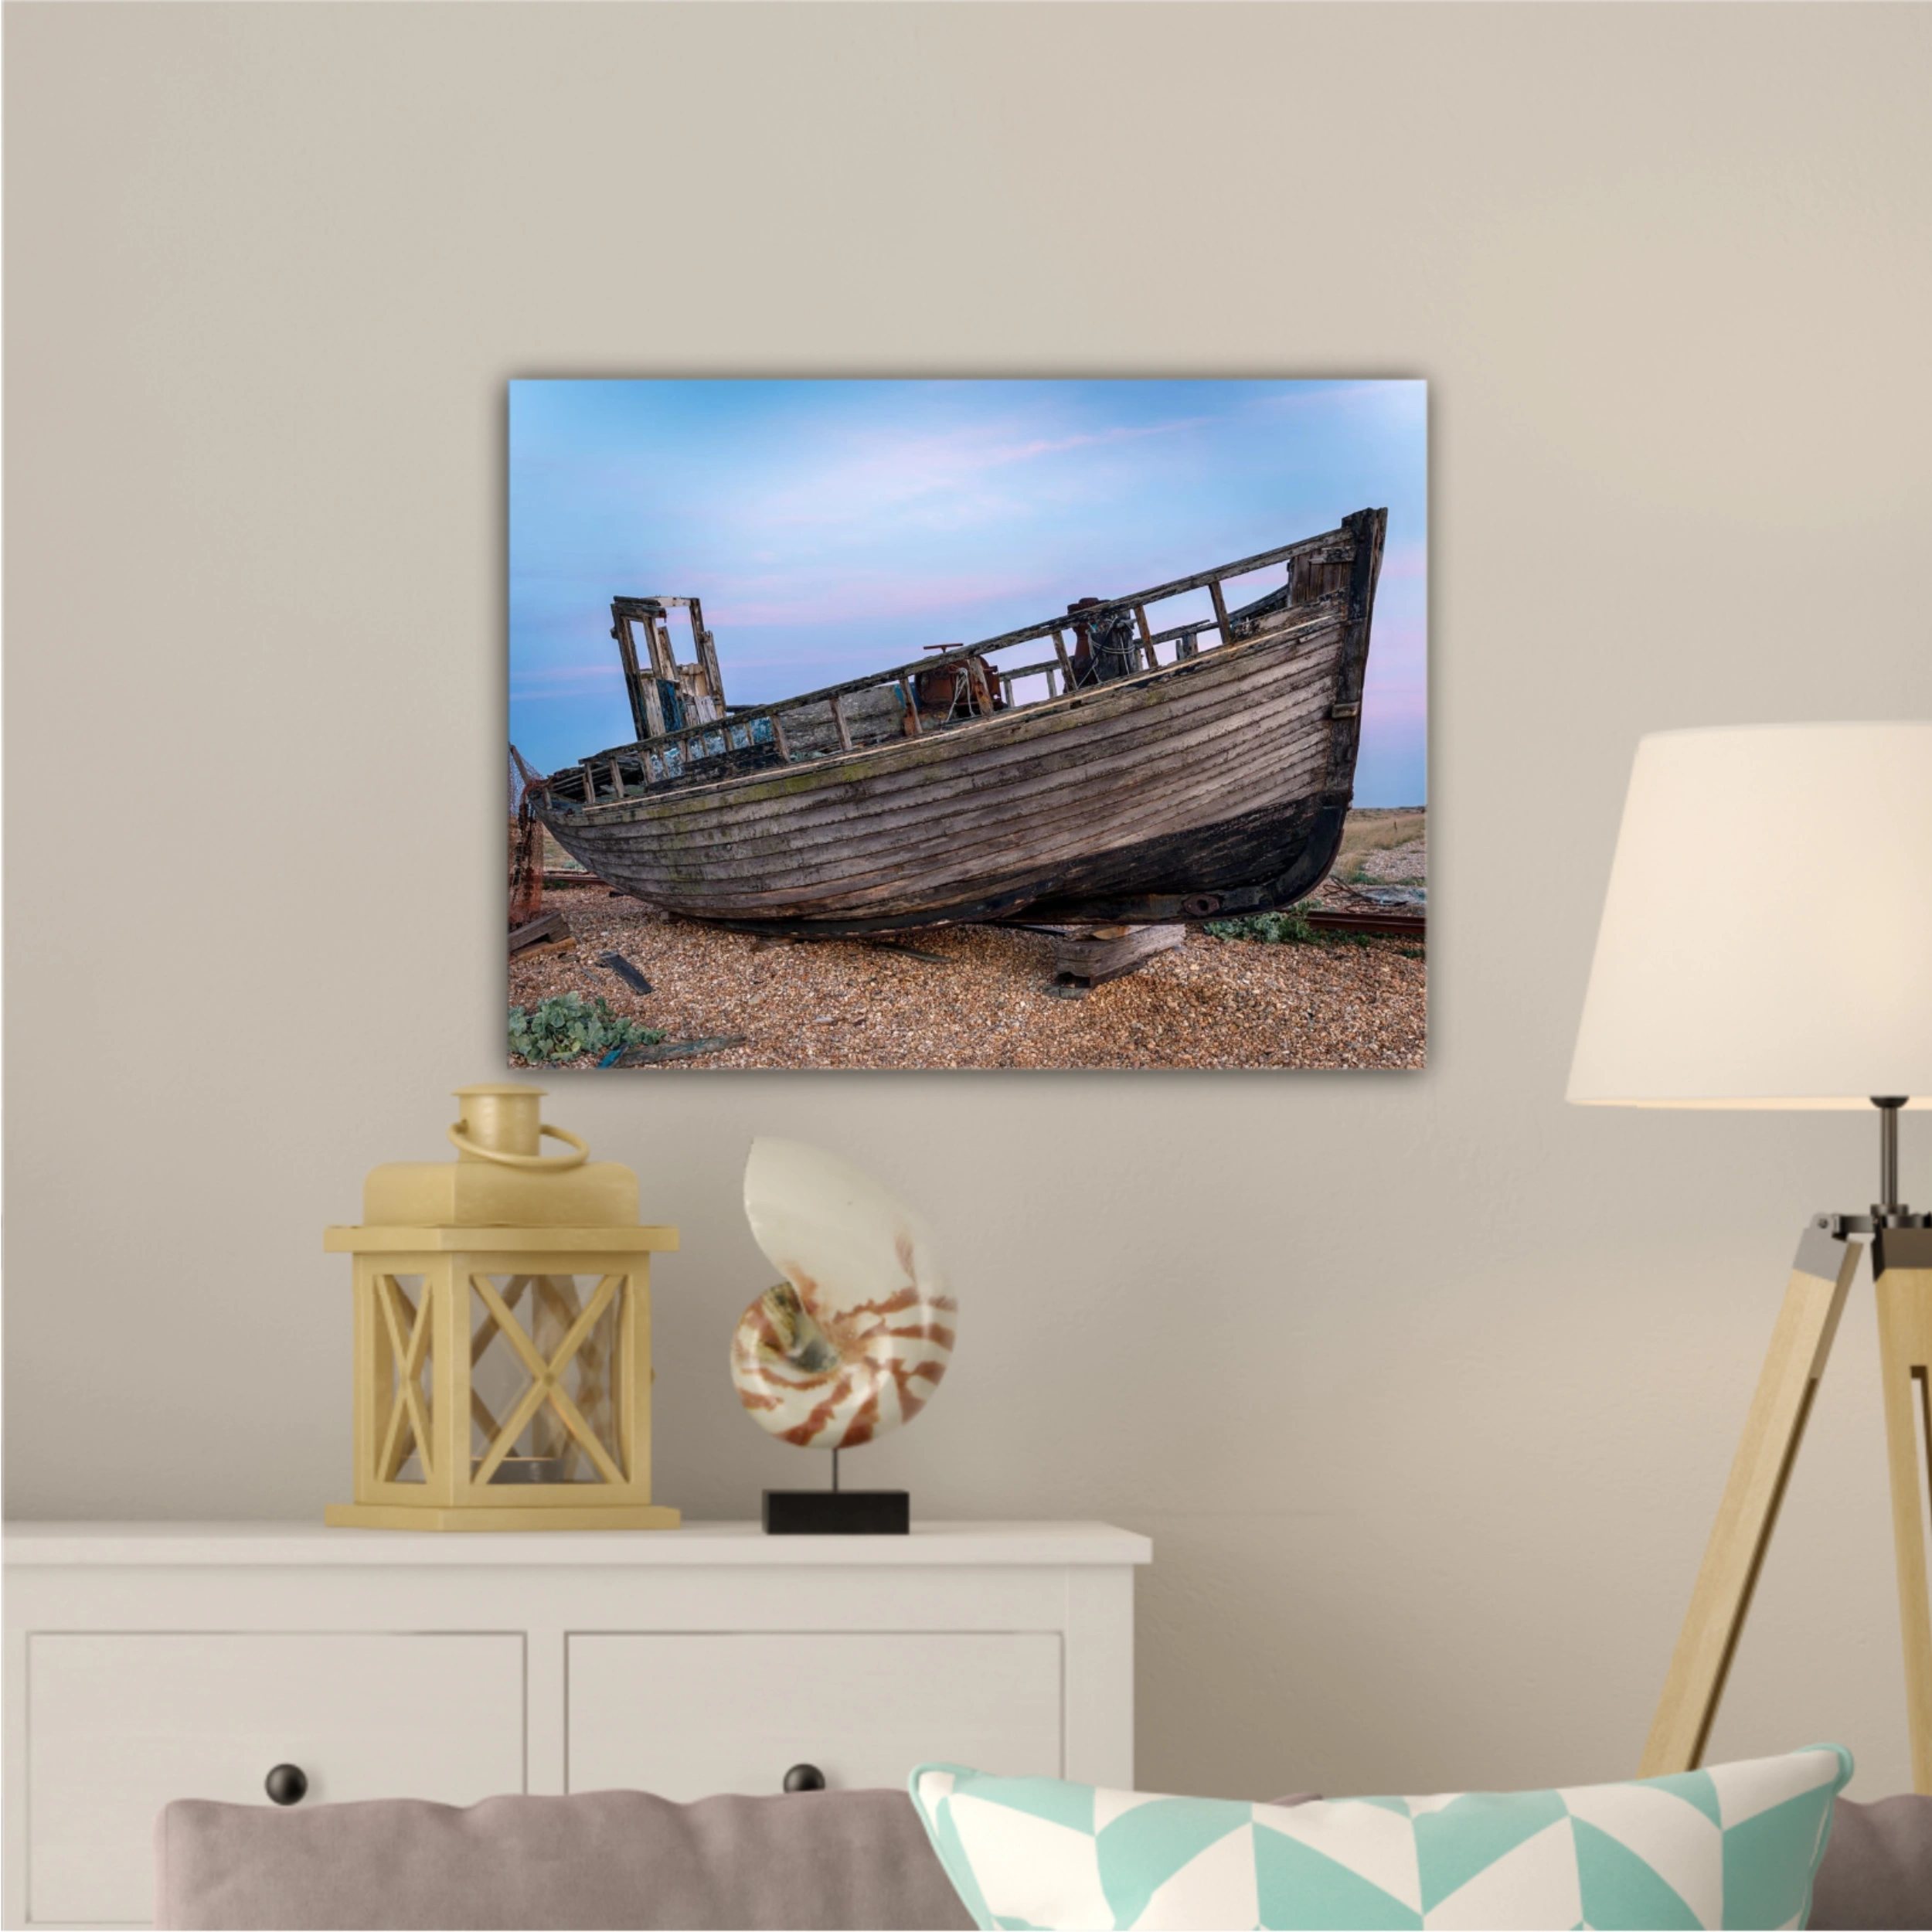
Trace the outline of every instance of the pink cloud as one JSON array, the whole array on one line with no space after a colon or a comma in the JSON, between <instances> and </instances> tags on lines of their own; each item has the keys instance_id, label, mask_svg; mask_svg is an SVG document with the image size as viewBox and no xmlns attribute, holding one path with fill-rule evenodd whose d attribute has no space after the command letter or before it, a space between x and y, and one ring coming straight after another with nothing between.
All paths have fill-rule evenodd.
<instances>
[{"instance_id":1,"label":"pink cloud","mask_svg":"<svg viewBox=\"0 0 1932 1932\"><path fill-rule=\"evenodd\" d=\"M778 488L747 515L751 524L818 525L906 512L910 505L927 503L913 515L930 515L930 498L954 496L946 520L955 524L1007 513L1015 507L1007 498L970 488L992 472L1080 450L1124 444L1202 426L1212 418L1197 416L1055 436L1015 436L997 425L984 425L940 434L872 439L872 447L849 460L813 468L808 479Z\"/></svg>"}]
</instances>

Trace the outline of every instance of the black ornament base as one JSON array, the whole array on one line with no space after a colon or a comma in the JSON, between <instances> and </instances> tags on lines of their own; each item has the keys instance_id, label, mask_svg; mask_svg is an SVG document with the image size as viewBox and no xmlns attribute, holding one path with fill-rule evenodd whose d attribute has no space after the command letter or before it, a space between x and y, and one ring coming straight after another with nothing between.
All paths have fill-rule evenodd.
<instances>
[{"instance_id":1,"label":"black ornament base","mask_svg":"<svg viewBox=\"0 0 1932 1932\"><path fill-rule=\"evenodd\" d=\"M909 1492L903 1491L845 1490L768 1491L763 1492L763 1529L768 1535L906 1535L910 1533Z\"/></svg>"}]
</instances>

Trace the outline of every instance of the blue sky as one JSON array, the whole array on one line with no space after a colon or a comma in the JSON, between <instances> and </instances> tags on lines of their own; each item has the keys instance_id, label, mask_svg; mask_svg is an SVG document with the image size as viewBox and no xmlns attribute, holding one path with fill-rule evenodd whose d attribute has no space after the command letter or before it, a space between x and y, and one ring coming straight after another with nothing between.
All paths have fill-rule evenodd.
<instances>
[{"instance_id":1,"label":"blue sky","mask_svg":"<svg viewBox=\"0 0 1932 1932\"><path fill-rule=\"evenodd\" d=\"M1414 804L1424 800L1426 737L1426 386L1418 381L515 381L509 385L510 736L530 763L547 771L634 735L608 624L614 594L699 596L732 702L764 702L915 658L926 645L973 640L1046 617L1080 595L1111 596L1320 532L1359 507L1387 505L1389 522L1370 656L1355 797L1359 804ZM1158 627L1207 610L1199 592L1149 613ZM1256 595L1282 580L1279 566L1230 593ZM689 631L673 620L677 655L689 657ZM1004 655L1009 665L1039 657L1036 645Z\"/></svg>"}]
</instances>

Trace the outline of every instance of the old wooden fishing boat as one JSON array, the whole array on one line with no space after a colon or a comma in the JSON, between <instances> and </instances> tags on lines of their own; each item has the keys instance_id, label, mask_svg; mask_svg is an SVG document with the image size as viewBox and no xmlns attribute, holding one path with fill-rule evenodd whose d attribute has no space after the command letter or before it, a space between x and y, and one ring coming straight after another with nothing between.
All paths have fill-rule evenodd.
<instances>
[{"instance_id":1,"label":"old wooden fishing boat","mask_svg":"<svg viewBox=\"0 0 1932 1932\"><path fill-rule=\"evenodd\" d=\"M1308 893L1333 863L1352 791L1386 510L1366 509L1325 533L1119 597L1082 600L1063 614L879 673L763 706L726 704L714 644L696 598L618 597L611 610L636 736L536 783L531 802L560 845L611 885L675 913L748 930L859 933L968 920L1135 922L1199 920L1289 904ZM1256 600L1230 609L1223 583L1283 564L1287 581ZM1160 629L1149 607L1206 589L1213 613ZM688 613L695 656L677 660L667 619L675 608ZM1053 658L1002 662L1016 647L1048 640Z\"/></svg>"}]
</instances>

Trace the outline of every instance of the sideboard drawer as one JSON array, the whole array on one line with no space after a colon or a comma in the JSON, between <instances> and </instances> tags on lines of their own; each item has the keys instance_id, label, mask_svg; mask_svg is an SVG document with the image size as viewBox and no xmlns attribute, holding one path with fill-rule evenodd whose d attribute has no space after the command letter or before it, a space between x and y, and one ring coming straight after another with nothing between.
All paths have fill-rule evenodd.
<instances>
[{"instance_id":1,"label":"sideboard drawer","mask_svg":"<svg viewBox=\"0 0 1932 1932\"><path fill-rule=\"evenodd\" d=\"M719 1792L776 1794L793 1765L815 1765L832 1788L902 1787L915 1764L940 1759L1010 1774L1062 1774L1062 1641L1059 1633L774 1633L573 1634L568 1641L568 1783L572 1791L630 1787L683 1801Z\"/></svg>"},{"instance_id":2,"label":"sideboard drawer","mask_svg":"<svg viewBox=\"0 0 1932 1932\"><path fill-rule=\"evenodd\" d=\"M152 1910L154 1820L165 1802L183 1797L266 1804L264 1779L277 1764L297 1765L308 1778L307 1803L406 1795L463 1803L524 1788L524 1638L510 1634L33 1633L29 1642L27 1733L32 1796L29 1843L29 1910L35 1921L145 1922Z\"/></svg>"}]
</instances>

